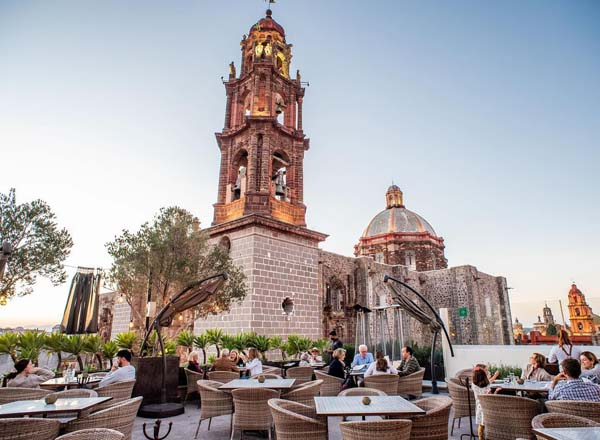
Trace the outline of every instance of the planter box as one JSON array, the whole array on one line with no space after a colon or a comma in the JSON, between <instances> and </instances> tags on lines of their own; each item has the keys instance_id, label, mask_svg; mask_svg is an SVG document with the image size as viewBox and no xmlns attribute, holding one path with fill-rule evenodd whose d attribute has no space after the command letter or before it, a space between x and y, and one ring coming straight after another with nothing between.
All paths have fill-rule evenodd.
<instances>
[{"instance_id":1,"label":"planter box","mask_svg":"<svg viewBox=\"0 0 600 440\"><path fill-rule=\"evenodd\" d=\"M161 396L162 376L163 361L161 357L133 357L132 364L136 370L136 383L133 392L133 397L142 396L143 400L142 405L154 403L160 403ZM166 386L167 390L167 402L178 402L179 365L179 356L167 356Z\"/></svg>"}]
</instances>

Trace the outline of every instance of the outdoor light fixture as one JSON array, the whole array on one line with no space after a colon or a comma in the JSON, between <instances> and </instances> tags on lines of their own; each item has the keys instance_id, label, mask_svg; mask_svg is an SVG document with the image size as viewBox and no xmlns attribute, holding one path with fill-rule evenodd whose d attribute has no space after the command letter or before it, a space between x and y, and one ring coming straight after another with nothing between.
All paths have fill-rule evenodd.
<instances>
[{"instance_id":1,"label":"outdoor light fixture","mask_svg":"<svg viewBox=\"0 0 600 440\"><path fill-rule=\"evenodd\" d=\"M122 293L120 296L119 294L117 301L119 304L123 303L124 300L123 299Z\"/></svg>"},{"instance_id":2,"label":"outdoor light fixture","mask_svg":"<svg viewBox=\"0 0 600 440\"><path fill-rule=\"evenodd\" d=\"M183 321L183 315L181 312L178 316L178 320L181 321Z\"/></svg>"},{"instance_id":3,"label":"outdoor light fixture","mask_svg":"<svg viewBox=\"0 0 600 440\"><path fill-rule=\"evenodd\" d=\"M6 295L2 294L1 296L0 294L0 306L3 306L7 304L7 299Z\"/></svg>"},{"instance_id":4,"label":"outdoor light fixture","mask_svg":"<svg viewBox=\"0 0 600 440\"><path fill-rule=\"evenodd\" d=\"M133 329L134 325L133 320L130 320L129 327L131 329Z\"/></svg>"}]
</instances>

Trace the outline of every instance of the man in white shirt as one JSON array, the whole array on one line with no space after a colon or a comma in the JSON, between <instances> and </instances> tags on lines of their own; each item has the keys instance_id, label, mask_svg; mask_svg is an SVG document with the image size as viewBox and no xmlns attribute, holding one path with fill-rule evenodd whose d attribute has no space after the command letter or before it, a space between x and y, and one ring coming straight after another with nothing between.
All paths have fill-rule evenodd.
<instances>
[{"instance_id":1,"label":"man in white shirt","mask_svg":"<svg viewBox=\"0 0 600 440\"><path fill-rule=\"evenodd\" d=\"M103 378L99 384L99 388L107 385L120 382L135 380L135 374L136 376L135 368L130 364L132 357L130 350L120 350L117 354L117 362L113 366L110 372Z\"/></svg>"}]
</instances>

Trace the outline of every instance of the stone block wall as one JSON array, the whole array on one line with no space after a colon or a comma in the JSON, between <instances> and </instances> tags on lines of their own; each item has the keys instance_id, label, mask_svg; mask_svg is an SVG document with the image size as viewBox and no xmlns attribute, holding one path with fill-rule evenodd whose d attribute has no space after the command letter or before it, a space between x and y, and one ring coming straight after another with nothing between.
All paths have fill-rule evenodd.
<instances>
[{"instance_id":1,"label":"stone block wall","mask_svg":"<svg viewBox=\"0 0 600 440\"><path fill-rule=\"evenodd\" d=\"M131 319L131 309L127 302L115 302L113 310L113 318L110 339L113 339L120 333L126 332L130 330L129 326Z\"/></svg>"},{"instance_id":2,"label":"stone block wall","mask_svg":"<svg viewBox=\"0 0 600 440\"><path fill-rule=\"evenodd\" d=\"M303 237L287 234L259 225L255 225L221 235L213 236L211 240L216 243L226 235L231 244L230 254L235 264L241 267L246 275L248 294L242 304L232 306L229 312L195 321L194 332L200 333L210 328L220 328L229 333L252 331L269 336L275 335L284 336L295 332L314 339L320 336L321 313L318 286L318 250L316 242ZM284 313L281 303L288 297L294 302L293 313L289 316Z\"/></svg>"}]
</instances>

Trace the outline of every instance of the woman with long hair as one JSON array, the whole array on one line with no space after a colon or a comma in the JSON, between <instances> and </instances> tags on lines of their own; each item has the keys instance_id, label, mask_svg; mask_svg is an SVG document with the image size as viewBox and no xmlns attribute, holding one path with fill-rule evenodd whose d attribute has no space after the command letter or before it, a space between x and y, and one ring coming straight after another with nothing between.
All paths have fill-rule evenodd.
<instances>
[{"instance_id":1,"label":"woman with long hair","mask_svg":"<svg viewBox=\"0 0 600 440\"><path fill-rule=\"evenodd\" d=\"M47 369L34 367L30 359L25 358L18 361L14 364L15 372L10 373L6 376L7 386L10 387L35 388L40 388L40 384L55 377L54 373Z\"/></svg>"},{"instance_id":2,"label":"woman with long hair","mask_svg":"<svg viewBox=\"0 0 600 440\"><path fill-rule=\"evenodd\" d=\"M237 350L234 349L230 351L229 357L230 361L232 361L235 365L239 367L244 365L244 361Z\"/></svg>"},{"instance_id":3,"label":"woman with long hair","mask_svg":"<svg viewBox=\"0 0 600 440\"><path fill-rule=\"evenodd\" d=\"M528 364L523 372L522 371L521 379L529 380L544 381L552 381L552 376L545 370L546 362L545 356L539 353L533 353Z\"/></svg>"},{"instance_id":4,"label":"woman with long hair","mask_svg":"<svg viewBox=\"0 0 600 440\"><path fill-rule=\"evenodd\" d=\"M398 374L397 369L392 366L384 356L382 352L378 351L376 354L376 358L375 362L371 363L368 368L364 374L364 378L371 375L388 374Z\"/></svg>"},{"instance_id":5,"label":"woman with long hair","mask_svg":"<svg viewBox=\"0 0 600 440\"><path fill-rule=\"evenodd\" d=\"M263 372L262 363L259 357L259 351L255 348L250 348L248 351L248 361L245 366L248 368L248 372L250 376L254 376Z\"/></svg>"},{"instance_id":6,"label":"woman with long hair","mask_svg":"<svg viewBox=\"0 0 600 440\"><path fill-rule=\"evenodd\" d=\"M591 381L595 383L600 383L600 364L595 354L589 351L583 351L580 356L581 369L581 373L580 377L586 377Z\"/></svg>"},{"instance_id":7,"label":"woman with long hair","mask_svg":"<svg viewBox=\"0 0 600 440\"><path fill-rule=\"evenodd\" d=\"M566 359L580 359L581 352L580 348L572 344L567 330L561 329L558 334L558 344L553 346L548 357L548 363L559 363Z\"/></svg>"}]
</instances>

